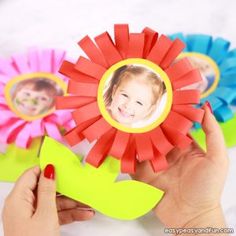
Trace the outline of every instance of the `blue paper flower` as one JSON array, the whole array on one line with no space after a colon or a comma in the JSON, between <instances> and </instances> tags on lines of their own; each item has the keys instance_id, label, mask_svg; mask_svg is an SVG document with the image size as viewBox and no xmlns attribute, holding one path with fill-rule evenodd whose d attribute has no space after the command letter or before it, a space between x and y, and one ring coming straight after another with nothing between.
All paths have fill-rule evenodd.
<instances>
[{"instance_id":1,"label":"blue paper flower","mask_svg":"<svg viewBox=\"0 0 236 236\"><path fill-rule=\"evenodd\" d=\"M234 113L231 106L236 105L236 49L229 50L230 42L222 38L213 39L213 37L209 35L197 34L183 35L182 33L178 33L170 36L171 40L172 39L180 38L186 45L183 56L186 52L186 55L193 53L209 59L215 65L217 72L219 78L218 79L213 87L212 91L208 92L207 96L203 96L201 100L201 104L208 100L211 104L214 114L218 121L224 122L234 117Z\"/></svg>"}]
</instances>

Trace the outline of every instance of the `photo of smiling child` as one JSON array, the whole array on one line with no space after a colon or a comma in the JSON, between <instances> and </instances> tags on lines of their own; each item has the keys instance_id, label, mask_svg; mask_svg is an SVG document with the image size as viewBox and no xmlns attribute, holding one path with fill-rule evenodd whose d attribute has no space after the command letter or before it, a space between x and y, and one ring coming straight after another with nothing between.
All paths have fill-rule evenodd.
<instances>
[{"instance_id":1,"label":"photo of smiling child","mask_svg":"<svg viewBox=\"0 0 236 236\"><path fill-rule=\"evenodd\" d=\"M107 111L114 120L127 127L136 128L142 128L146 126L151 124L159 118L163 111L165 107L166 103L166 90L165 85L160 76L148 68L143 66L137 65L125 65L116 70L106 84L103 97Z\"/></svg>"},{"instance_id":2,"label":"photo of smiling child","mask_svg":"<svg viewBox=\"0 0 236 236\"><path fill-rule=\"evenodd\" d=\"M13 86L10 92L11 94L11 98L13 105L16 110L22 114L27 116L32 117L48 113L55 105L55 97L63 95L63 91L57 86L55 82L45 78L34 78L30 79L27 79L19 82Z\"/></svg>"},{"instance_id":3,"label":"photo of smiling child","mask_svg":"<svg viewBox=\"0 0 236 236\"><path fill-rule=\"evenodd\" d=\"M195 56L188 56L188 58L193 67L199 69L200 72L202 77L202 81L196 83L185 87L184 89L195 89L199 90L202 94L208 91L212 86L215 81L216 77L215 72L213 68L208 61L205 60L201 58L199 58Z\"/></svg>"}]
</instances>

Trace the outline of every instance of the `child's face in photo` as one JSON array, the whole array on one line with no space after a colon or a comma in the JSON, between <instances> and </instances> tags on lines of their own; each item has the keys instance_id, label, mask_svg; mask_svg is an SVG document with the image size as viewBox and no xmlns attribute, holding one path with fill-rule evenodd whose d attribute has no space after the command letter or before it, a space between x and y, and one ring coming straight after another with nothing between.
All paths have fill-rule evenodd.
<instances>
[{"instance_id":1,"label":"child's face in photo","mask_svg":"<svg viewBox=\"0 0 236 236\"><path fill-rule=\"evenodd\" d=\"M193 67L198 68L201 73L205 76L211 75L213 74L214 76L214 72L210 64L207 62L201 59L193 57L189 57L189 59Z\"/></svg>"},{"instance_id":2,"label":"child's face in photo","mask_svg":"<svg viewBox=\"0 0 236 236\"><path fill-rule=\"evenodd\" d=\"M34 90L34 88L33 84L28 84L19 89L16 94L13 102L16 109L20 112L26 115L30 116L34 116L42 114L43 112L47 112L50 107L52 103L52 99L49 95L45 90L37 91Z\"/></svg>"},{"instance_id":3,"label":"child's face in photo","mask_svg":"<svg viewBox=\"0 0 236 236\"><path fill-rule=\"evenodd\" d=\"M110 106L111 116L117 121L122 124L129 126L135 122L140 121L146 118L154 109L155 105L153 105L153 93L152 88L149 84L139 80L137 76L135 79L130 79L126 81L121 81L120 86L114 86L111 105Z\"/></svg>"}]
</instances>

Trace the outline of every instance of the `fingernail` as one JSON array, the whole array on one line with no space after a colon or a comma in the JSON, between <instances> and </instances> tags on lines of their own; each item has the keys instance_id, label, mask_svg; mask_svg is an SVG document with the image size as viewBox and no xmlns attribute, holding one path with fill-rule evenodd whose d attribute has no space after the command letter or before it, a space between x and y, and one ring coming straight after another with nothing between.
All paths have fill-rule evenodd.
<instances>
[{"instance_id":1,"label":"fingernail","mask_svg":"<svg viewBox=\"0 0 236 236\"><path fill-rule=\"evenodd\" d=\"M212 107L210 103L211 102L206 101L205 104L209 109L213 115L213 113Z\"/></svg>"},{"instance_id":2,"label":"fingernail","mask_svg":"<svg viewBox=\"0 0 236 236\"><path fill-rule=\"evenodd\" d=\"M52 164L48 164L44 170L44 177L49 179L54 180L55 176L55 169L53 165Z\"/></svg>"}]
</instances>

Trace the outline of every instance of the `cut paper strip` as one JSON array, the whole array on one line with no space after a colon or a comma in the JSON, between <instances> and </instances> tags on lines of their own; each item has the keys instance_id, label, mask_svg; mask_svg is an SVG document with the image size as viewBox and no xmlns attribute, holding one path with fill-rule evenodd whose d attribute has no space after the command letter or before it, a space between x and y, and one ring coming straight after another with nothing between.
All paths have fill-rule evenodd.
<instances>
[{"instance_id":1,"label":"cut paper strip","mask_svg":"<svg viewBox=\"0 0 236 236\"><path fill-rule=\"evenodd\" d=\"M173 111L171 111L166 119L165 123L164 123L165 125L174 129L183 134L187 134L190 129L191 129L193 124L192 123L190 120L179 114Z\"/></svg>"},{"instance_id":2,"label":"cut paper strip","mask_svg":"<svg viewBox=\"0 0 236 236\"><path fill-rule=\"evenodd\" d=\"M92 97L88 97L74 96L69 96L61 97L63 96L58 96L56 99L56 105L57 109L75 109L88 104L95 101L96 99Z\"/></svg>"},{"instance_id":3,"label":"cut paper strip","mask_svg":"<svg viewBox=\"0 0 236 236\"><path fill-rule=\"evenodd\" d=\"M96 167L100 166L106 161L106 157L110 155L121 162L121 172L130 173L134 173L137 162L149 161L154 171L159 171L167 167L165 157L174 147L184 148L193 141L187 136L195 120L201 123L203 116L201 108L191 108L192 105L197 105L200 99L199 92L195 89L184 90L185 86L191 85L202 80L202 78L198 70L194 69L190 62L186 59L181 59L175 62L185 45L178 39L172 40L164 35L160 35L155 31L147 27L143 29L141 33L130 33L127 23L114 26L115 43L107 32L95 37L95 42L87 36L82 39L79 44L89 59L80 56L76 64L68 62L63 62L61 71L71 78L68 91L73 93L74 97L66 98L71 104L65 100L59 98L57 107L64 109L75 109L72 113L77 126L72 131L67 133L65 138L71 146L81 142L85 138L90 142L97 141L85 160ZM124 65L136 64L137 60L141 61L146 66L151 65L152 70L159 68L162 76L166 76L166 80L170 83L169 89L171 90L169 109L162 121L151 124L149 129L144 128L137 131L132 131L128 128L119 126L118 122L111 117L105 104L103 107L104 97L104 91L100 89L107 86L105 79L110 76L109 72L114 73ZM82 82L78 83L78 72L84 76ZM85 97L93 96L94 100L88 101ZM108 66L105 67L102 57L106 60ZM84 124L87 124L82 128L79 127ZM113 67L118 69L112 71ZM73 86L76 82L78 86ZM96 80L96 82L90 80L92 79Z\"/></svg>"},{"instance_id":4,"label":"cut paper strip","mask_svg":"<svg viewBox=\"0 0 236 236\"><path fill-rule=\"evenodd\" d=\"M169 142L167 138L164 134L161 128L159 128L154 130L150 133L152 141L153 144L156 148L161 154L166 155L169 151L173 149L174 146Z\"/></svg>"},{"instance_id":5,"label":"cut paper strip","mask_svg":"<svg viewBox=\"0 0 236 236\"><path fill-rule=\"evenodd\" d=\"M98 64L104 67L106 67L108 66L105 59L103 55L100 51L96 46L92 40L87 36L86 36L81 40L79 41L79 45L90 59L92 61L93 61Z\"/></svg>"},{"instance_id":6,"label":"cut paper strip","mask_svg":"<svg viewBox=\"0 0 236 236\"><path fill-rule=\"evenodd\" d=\"M138 134L135 136L136 148L137 156L139 161L141 162L147 160L152 160L154 155L153 152L151 138L145 134Z\"/></svg>"},{"instance_id":7,"label":"cut paper strip","mask_svg":"<svg viewBox=\"0 0 236 236\"><path fill-rule=\"evenodd\" d=\"M185 135L181 133L176 130L174 130L171 126L171 128L167 126L163 125L162 126L163 130L165 134L168 139L172 144L172 145L176 146L181 149L185 149L187 147L192 143L192 139Z\"/></svg>"},{"instance_id":8,"label":"cut paper strip","mask_svg":"<svg viewBox=\"0 0 236 236\"><path fill-rule=\"evenodd\" d=\"M173 107L173 111L174 111L184 116L188 119L192 121L200 123L202 120L204 115L204 111L202 109L198 109L190 105L186 107L187 106L181 105L174 105Z\"/></svg>"},{"instance_id":9,"label":"cut paper strip","mask_svg":"<svg viewBox=\"0 0 236 236\"><path fill-rule=\"evenodd\" d=\"M144 43L144 36L146 35L138 33L140 34L130 34L129 40L129 44L128 49L127 58L141 58L143 57Z\"/></svg>"},{"instance_id":10,"label":"cut paper strip","mask_svg":"<svg viewBox=\"0 0 236 236\"><path fill-rule=\"evenodd\" d=\"M109 152L111 156L115 157L116 158L121 159L127 148L130 138L131 135L128 133L122 132L118 130L117 129L116 134L113 143Z\"/></svg>"},{"instance_id":11,"label":"cut paper strip","mask_svg":"<svg viewBox=\"0 0 236 236\"><path fill-rule=\"evenodd\" d=\"M176 90L178 91L174 91L173 96L173 103L174 105L189 104L198 104L200 101L200 91L196 90Z\"/></svg>"},{"instance_id":12,"label":"cut paper strip","mask_svg":"<svg viewBox=\"0 0 236 236\"><path fill-rule=\"evenodd\" d=\"M115 132L115 129L110 129L110 130L100 137L100 138L93 147L89 153L86 160L87 160L88 163L96 167L99 167L107 155L108 152L112 144L112 138Z\"/></svg>"},{"instance_id":13,"label":"cut paper strip","mask_svg":"<svg viewBox=\"0 0 236 236\"><path fill-rule=\"evenodd\" d=\"M137 163L135 147L134 142L131 138L129 145L129 148L126 149L126 151L123 156L121 160L121 172L124 173L129 173L134 174L136 171L136 167Z\"/></svg>"},{"instance_id":14,"label":"cut paper strip","mask_svg":"<svg viewBox=\"0 0 236 236\"><path fill-rule=\"evenodd\" d=\"M162 34L155 44L149 53L147 57L147 59L152 61L157 64L160 64L163 59L170 48L172 44L172 42L167 36L163 35Z\"/></svg>"},{"instance_id":15,"label":"cut paper strip","mask_svg":"<svg viewBox=\"0 0 236 236\"><path fill-rule=\"evenodd\" d=\"M99 79L100 79L105 72L106 70L105 68L95 63L90 61L87 59L83 57L80 57L77 62L75 66L75 70L76 69L82 73L86 74L94 78Z\"/></svg>"},{"instance_id":16,"label":"cut paper strip","mask_svg":"<svg viewBox=\"0 0 236 236\"><path fill-rule=\"evenodd\" d=\"M75 82L71 80L68 85L68 93L77 95L82 96L92 97L96 97L97 93L98 85L97 83L85 83Z\"/></svg>"},{"instance_id":17,"label":"cut paper strip","mask_svg":"<svg viewBox=\"0 0 236 236\"><path fill-rule=\"evenodd\" d=\"M0 90L0 106L1 112L0 125L1 142L6 144L15 143L18 147L27 148L31 148L31 142L34 138L43 136L47 134L56 139L61 140L61 135L59 135L59 130L68 129L69 122L72 122L71 111L60 112L55 110L53 104L49 105L53 108L43 108L49 111L44 113L41 111L36 115L27 115L24 111L20 111L13 102L13 98L12 96L13 92L17 90L17 85L29 79L34 83L34 79L38 80L41 87L46 85L41 82L53 85L50 91L50 96L54 96L58 93L62 94L62 92L65 88L67 81L66 77L52 71L58 70L60 65L59 62L65 59L65 52L61 50L51 49L46 49L30 48L25 54L14 54L11 59L0 59L0 75L2 90ZM31 110L36 110L39 108L35 104L35 100L32 106L32 102L28 101L29 104L25 105L27 107L31 107ZM54 97L50 97L49 101L54 101Z\"/></svg>"},{"instance_id":18,"label":"cut paper strip","mask_svg":"<svg viewBox=\"0 0 236 236\"><path fill-rule=\"evenodd\" d=\"M113 128L102 118L101 118L89 127L83 131L84 136L91 142L99 138L104 134L109 131L109 130Z\"/></svg>"},{"instance_id":19,"label":"cut paper strip","mask_svg":"<svg viewBox=\"0 0 236 236\"><path fill-rule=\"evenodd\" d=\"M179 60L170 66L166 71L167 74L171 80L172 81L176 80L180 78L185 75L193 69L191 64L187 58L184 58Z\"/></svg>"},{"instance_id":20,"label":"cut paper strip","mask_svg":"<svg viewBox=\"0 0 236 236\"><path fill-rule=\"evenodd\" d=\"M185 45L181 40L177 39L175 40L174 40L170 48L164 58L161 62L160 66L164 69L168 68L170 65L175 59L182 51L185 47Z\"/></svg>"},{"instance_id":21,"label":"cut paper strip","mask_svg":"<svg viewBox=\"0 0 236 236\"><path fill-rule=\"evenodd\" d=\"M150 162L152 167L155 171L156 172L162 171L167 169L168 167L168 163L165 156L161 154L154 148L154 157Z\"/></svg>"},{"instance_id":22,"label":"cut paper strip","mask_svg":"<svg viewBox=\"0 0 236 236\"><path fill-rule=\"evenodd\" d=\"M98 81L94 78L90 76L84 74L80 72L76 69L74 64L67 61L63 61L63 62L60 68L59 72L64 75L70 77L73 81L78 82L95 82Z\"/></svg>"},{"instance_id":23,"label":"cut paper strip","mask_svg":"<svg viewBox=\"0 0 236 236\"><path fill-rule=\"evenodd\" d=\"M102 213L113 218L124 220L133 220L149 212L161 199L163 195L163 191L146 184L132 180L128 180L116 182L115 181L119 173L119 161L109 156L98 169L88 164L82 165L78 157L67 148L61 144L49 138L45 138L40 154L40 164L42 171L48 163L53 164L55 167L57 178L57 192L58 192L70 198L88 205Z\"/></svg>"},{"instance_id":24,"label":"cut paper strip","mask_svg":"<svg viewBox=\"0 0 236 236\"><path fill-rule=\"evenodd\" d=\"M122 60L122 58L120 54L116 48L111 38L107 32L104 33L96 37L95 36L95 40L97 44L104 56L109 66L110 66L121 60Z\"/></svg>"},{"instance_id":25,"label":"cut paper strip","mask_svg":"<svg viewBox=\"0 0 236 236\"><path fill-rule=\"evenodd\" d=\"M118 25L115 25L114 28L115 40L115 44L118 50L124 59L125 58L126 58L127 53L128 49L129 39L129 28L127 24L122 24Z\"/></svg>"},{"instance_id":26,"label":"cut paper strip","mask_svg":"<svg viewBox=\"0 0 236 236\"><path fill-rule=\"evenodd\" d=\"M100 111L97 105L97 102L93 102L78 109L73 112L72 115L73 118L77 124L78 125L79 125L90 119L100 116Z\"/></svg>"},{"instance_id":27,"label":"cut paper strip","mask_svg":"<svg viewBox=\"0 0 236 236\"><path fill-rule=\"evenodd\" d=\"M200 102L200 105L203 105L206 100L210 102L215 116L219 122L227 122L234 117L234 111L231 106L235 106L234 102L233 102L236 97L236 92L235 88L236 80L236 54L234 53L235 49L230 49L230 44L229 40L220 37L214 38L210 35L198 34L185 35L181 33L178 33L170 36L172 40L178 38L185 42L187 47L185 51L186 55L197 55L205 59L208 64L211 68L208 68L208 72L213 69L214 73L214 77L207 75L203 77L209 76L208 80L209 84L212 84L207 91L204 91L203 96ZM166 71L170 77L174 73ZM181 61L178 61L173 67L177 65ZM185 60L182 56L180 60Z\"/></svg>"},{"instance_id":28,"label":"cut paper strip","mask_svg":"<svg viewBox=\"0 0 236 236\"><path fill-rule=\"evenodd\" d=\"M200 72L196 69L188 73L183 76L177 80L173 81L173 85L172 83L174 89L181 89L179 88L184 87L201 81L202 80Z\"/></svg>"},{"instance_id":29,"label":"cut paper strip","mask_svg":"<svg viewBox=\"0 0 236 236\"><path fill-rule=\"evenodd\" d=\"M145 37L145 41L143 53L143 57L146 58L148 54L149 53L151 48L153 47L156 42L158 38L158 33L148 27L145 27L143 31L141 32L144 33Z\"/></svg>"}]
</instances>

